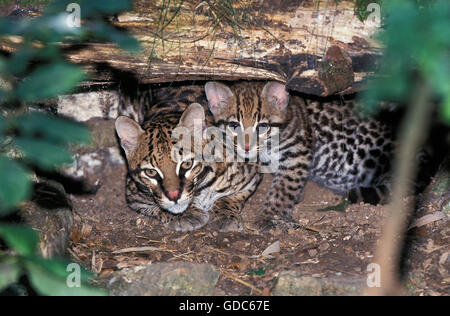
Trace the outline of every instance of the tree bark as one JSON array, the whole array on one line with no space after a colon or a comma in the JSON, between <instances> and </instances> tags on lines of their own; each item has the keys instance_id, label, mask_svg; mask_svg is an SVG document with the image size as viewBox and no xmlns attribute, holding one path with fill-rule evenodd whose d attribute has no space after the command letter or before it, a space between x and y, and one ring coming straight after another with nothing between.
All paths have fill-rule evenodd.
<instances>
[{"instance_id":1,"label":"tree bark","mask_svg":"<svg viewBox=\"0 0 450 316\"><path fill-rule=\"evenodd\" d=\"M139 0L135 2L135 10L118 16L113 23L130 31L139 41L144 49L140 54L128 55L112 44L93 43L68 53L69 60L84 65L91 75L91 84L114 81L117 73L129 72L143 83L152 83L191 80L232 80L243 79L276 80L287 83L288 88L304 93L321 96L326 96L338 93L351 93L359 90L378 62L382 47L372 38L379 28L379 21L371 17L362 23L354 13L354 1L316 0L249 0L235 1L232 8L223 7L231 1L167 0L149 1ZM12 44L3 39L0 45L3 49L11 49Z\"/></svg>"}]
</instances>

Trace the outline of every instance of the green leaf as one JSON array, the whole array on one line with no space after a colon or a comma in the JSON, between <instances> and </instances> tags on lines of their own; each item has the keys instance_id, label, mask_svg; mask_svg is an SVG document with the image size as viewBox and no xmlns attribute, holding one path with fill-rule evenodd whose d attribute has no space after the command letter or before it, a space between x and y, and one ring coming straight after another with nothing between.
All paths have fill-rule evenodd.
<instances>
[{"instance_id":1,"label":"green leaf","mask_svg":"<svg viewBox=\"0 0 450 316\"><path fill-rule=\"evenodd\" d=\"M442 109L442 116L445 122L450 125L450 93L446 96Z\"/></svg>"},{"instance_id":2,"label":"green leaf","mask_svg":"<svg viewBox=\"0 0 450 316\"><path fill-rule=\"evenodd\" d=\"M386 29L378 36L386 47L378 74L377 79L373 81L368 90L362 93L365 98L365 110L369 110L373 113L378 107L377 100L398 101L405 103L410 102L411 94L415 86L415 80L419 78L428 81L434 95L439 98L444 97L450 89L450 77L449 73L450 67L449 57L450 49L450 3L446 0L428 1L429 5L422 5L415 1L386 1L383 10L386 14ZM441 114L450 118L450 111L444 105Z\"/></svg>"},{"instance_id":3,"label":"green leaf","mask_svg":"<svg viewBox=\"0 0 450 316\"><path fill-rule=\"evenodd\" d=\"M267 272L263 269L261 268L257 270L253 269L248 272L249 275L255 275L260 276L265 274Z\"/></svg>"},{"instance_id":4,"label":"green leaf","mask_svg":"<svg viewBox=\"0 0 450 316\"><path fill-rule=\"evenodd\" d=\"M5 102L8 96L7 97L7 92L5 92L5 91L1 89L1 86L0 88L0 106Z\"/></svg>"},{"instance_id":5,"label":"green leaf","mask_svg":"<svg viewBox=\"0 0 450 316\"><path fill-rule=\"evenodd\" d=\"M21 268L16 258L12 257L8 257L2 258L0 256L0 292L2 291L10 285L16 282L20 276L21 272Z\"/></svg>"},{"instance_id":6,"label":"green leaf","mask_svg":"<svg viewBox=\"0 0 450 316\"><path fill-rule=\"evenodd\" d=\"M15 142L18 148L22 150L27 160L35 164L41 168L46 170L50 170L55 168L61 165L72 162L72 156L65 148L43 140L24 138L17 138Z\"/></svg>"},{"instance_id":7,"label":"green leaf","mask_svg":"<svg viewBox=\"0 0 450 316\"><path fill-rule=\"evenodd\" d=\"M0 175L1 173L0 182L0 214L4 213L15 206L19 203L29 198L31 191L31 185L29 172L20 164L7 158L0 156Z\"/></svg>"},{"instance_id":8,"label":"green leaf","mask_svg":"<svg viewBox=\"0 0 450 316\"><path fill-rule=\"evenodd\" d=\"M27 256L31 256L35 254L39 240L39 236L33 229L26 227L22 226L10 225L0 225L0 236L10 248L16 250L20 255Z\"/></svg>"},{"instance_id":9,"label":"green leaf","mask_svg":"<svg viewBox=\"0 0 450 316\"><path fill-rule=\"evenodd\" d=\"M5 119L0 115L0 141L1 139L1 135L6 131L7 127L7 123Z\"/></svg>"},{"instance_id":10,"label":"green leaf","mask_svg":"<svg viewBox=\"0 0 450 316\"><path fill-rule=\"evenodd\" d=\"M24 259L29 263L35 264L40 267L49 273L53 274L57 277L62 278L66 278L73 270L68 271L68 267L74 262L62 259L46 259L41 257L35 256L31 256ZM80 265L80 282L87 282L93 277L92 273L84 269Z\"/></svg>"},{"instance_id":11,"label":"green leaf","mask_svg":"<svg viewBox=\"0 0 450 316\"><path fill-rule=\"evenodd\" d=\"M88 272L80 267L79 276L76 270L71 270L71 262L59 260L47 260L40 258L27 258L25 262L29 278L34 289L43 295L54 296L104 296L108 294L103 290L91 287L86 283L90 275ZM79 277L79 288L78 286L70 282Z\"/></svg>"},{"instance_id":12,"label":"green leaf","mask_svg":"<svg viewBox=\"0 0 450 316\"><path fill-rule=\"evenodd\" d=\"M16 21L18 20L10 17L2 17L4 18L0 18L0 35L21 35L28 21L24 19L20 21Z\"/></svg>"},{"instance_id":13,"label":"green leaf","mask_svg":"<svg viewBox=\"0 0 450 316\"><path fill-rule=\"evenodd\" d=\"M68 143L86 143L90 141L90 137L89 130L83 125L71 120L39 113L33 113L31 114L27 114L18 118L14 123L14 124L24 136L32 137L36 135L40 135L49 141L64 145Z\"/></svg>"},{"instance_id":14,"label":"green leaf","mask_svg":"<svg viewBox=\"0 0 450 316\"><path fill-rule=\"evenodd\" d=\"M4 72L7 66L6 59L0 56L0 73Z\"/></svg>"},{"instance_id":15,"label":"green leaf","mask_svg":"<svg viewBox=\"0 0 450 316\"><path fill-rule=\"evenodd\" d=\"M82 81L85 77L84 71L79 67L63 62L56 62L51 64L42 66L38 68L20 83L16 89L16 93L18 97L25 101L36 101L53 97L62 94L70 92L74 88L75 88L78 82Z\"/></svg>"},{"instance_id":16,"label":"green leaf","mask_svg":"<svg viewBox=\"0 0 450 316\"><path fill-rule=\"evenodd\" d=\"M14 54L13 54L11 58L7 64L7 71L12 74L17 75L23 73L27 68L28 67L31 60L36 52L34 48L30 45L26 44L28 45L24 45Z\"/></svg>"},{"instance_id":17,"label":"green leaf","mask_svg":"<svg viewBox=\"0 0 450 316\"><path fill-rule=\"evenodd\" d=\"M32 20L29 24L24 31L24 36L28 39L34 41L38 40L45 44L59 42L64 42L67 36L73 36L75 37L80 34L82 28L74 27L70 27L67 23L67 17L65 9L53 15L45 15L39 18Z\"/></svg>"}]
</instances>

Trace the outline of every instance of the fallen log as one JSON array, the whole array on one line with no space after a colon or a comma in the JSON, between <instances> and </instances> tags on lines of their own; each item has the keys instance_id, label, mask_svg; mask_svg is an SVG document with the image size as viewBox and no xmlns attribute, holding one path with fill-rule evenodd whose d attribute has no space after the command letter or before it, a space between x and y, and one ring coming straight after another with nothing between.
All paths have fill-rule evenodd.
<instances>
[{"instance_id":1,"label":"fallen log","mask_svg":"<svg viewBox=\"0 0 450 316\"><path fill-rule=\"evenodd\" d=\"M91 76L91 81L84 84L89 85L114 81L123 71L131 74L143 83L154 83L189 80L235 80L239 79L258 80L277 80L287 83L288 88L304 93L321 96L350 93L360 90L379 62L382 47L373 37L379 27L379 19L373 16L362 23L355 14L354 2L328 0L324 1L312 0L299 1L289 0L260 0L226 1L170 0L148 1L139 0L134 2L135 10L115 17L112 23L131 32L141 42L142 52L132 55L125 53L113 44L91 43L82 48L68 51L67 58L73 62L85 65ZM0 42L0 49L13 50L14 44L6 38Z\"/></svg>"}]
</instances>

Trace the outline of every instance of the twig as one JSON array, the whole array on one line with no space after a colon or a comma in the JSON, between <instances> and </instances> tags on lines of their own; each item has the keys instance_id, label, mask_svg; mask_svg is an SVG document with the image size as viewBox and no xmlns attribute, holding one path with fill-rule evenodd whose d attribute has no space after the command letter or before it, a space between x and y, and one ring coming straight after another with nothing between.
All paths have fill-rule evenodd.
<instances>
[{"instance_id":1,"label":"twig","mask_svg":"<svg viewBox=\"0 0 450 316\"><path fill-rule=\"evenodd\" d=\"M149 242L154 243L163 243L163 241L152 240L149 238L144 236L140 236L138 235L135 237L141 239L145 239Z\"/></svg>"},{"instance_id":2,"label":"twig","mask_svg":"<svg viewBox=\"0 0 450 316\"><path fill-rule=\"evenodd\" d=\"M327 230L321 229L308 225L308 226L301 227L304 228L306 230L318 233L328 233L331 231Z\"/></svg>"},{"instance_id":3,"label":"twig","mask_svg":"<svg viewBox=\"0 0 450 316\"><path fill-rule=\"evenodd\" d=\"M70 252L68 253L74 257L74 260L75 258L78 262L82 262L82 261L78 256L72 249L68 248L67 247L67 251Z\"/></svg>"},{"instance_id":4,"label":"twig","mask_svg":"<svg viewBox=\"0 0 450 316\"><path fill-rule=\"evenodd\" d=\"M164 249L160 248L152 247L137 247L135 248L129 248L116 251L113 252L113 254L122 254L136 252L147 252L151 251L168 252L175 252L175 250Z\"/></svg>"},{"instance_id":5,"label":"twig","mask_svg":"<svg viewBox=\"0 0 450 316\"><path fill-rule=\"evenodd\" d=\"M192 258L187 255L189 255L195 252L192 251L187 252L182 254L176 255L178 254L171 254L174 256L167 261L169 262L182 258L180 259L184 259L192 262Z\"/></svg>"}]
</instances>

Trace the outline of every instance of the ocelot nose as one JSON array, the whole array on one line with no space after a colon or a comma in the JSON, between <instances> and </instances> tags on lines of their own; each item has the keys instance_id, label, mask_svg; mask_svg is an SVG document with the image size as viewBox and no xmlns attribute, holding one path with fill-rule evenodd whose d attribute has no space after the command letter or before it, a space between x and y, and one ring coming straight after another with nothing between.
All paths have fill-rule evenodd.
<instances>
[{"instance_id":1,"label":"ocelot nose","mask_svg":"<svg viewBox=\"0 0 450 316\"><path fill-rule=\"evenodd\" d=\"M245 136L244 149L247 153L248 152L250 151L250 135L246 134Z\"/></svg>"},{"instance_id":2,"label":"ocelot nose","mask_svg":"<svg viewBox=\"0 0 450 316\"><path fill-rule=\"evenodd\" d=\"M175 202L179 200L181 194L181 190L175 190L177 191L168 192L168 194L167 194L170 200L174 201Z\"/></svg>"}]
</instances>

